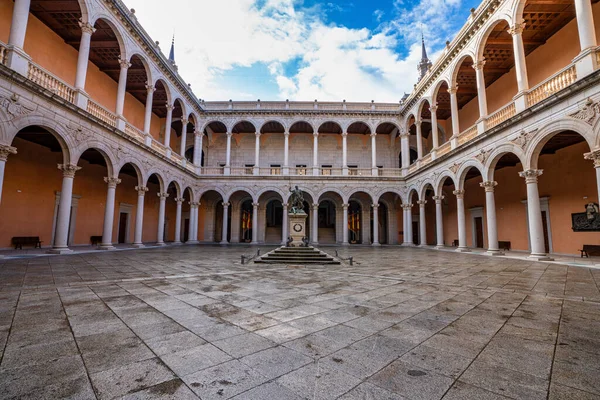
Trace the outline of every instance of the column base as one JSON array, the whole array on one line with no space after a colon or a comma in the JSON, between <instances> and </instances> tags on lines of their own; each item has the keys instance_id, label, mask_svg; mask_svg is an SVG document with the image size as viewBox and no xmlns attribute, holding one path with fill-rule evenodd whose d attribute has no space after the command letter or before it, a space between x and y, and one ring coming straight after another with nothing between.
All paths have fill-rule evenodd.
<instances>
[{"instance_id":1,"label":"column base","mask_svg":"<svg viewBox=\"0 0 600 400\"><path fill-rule=\"evenodd\" d=\"M109 250L113 250L116 248L111 244L101 244L98 246L98 250L104 250L102 251Z\"/></svg>"},{"instance_id":2,"label":"column base","mask_svg":"<svg viewBox=\"0 0 600 400\"><path fill-rule=\"evenodd\" d=\"M407 243L403 243L402 246L409 247L414 247L416 246L412 243L411 243L405 242Z\"/></svg>"},{"instance_id":3,"label":"column base","mask_svg":"<svg viewBox=\"0 0 600 400\"><path fill-rule=\"evenodd\" d=\"M120 115L118 115L116 119L116 128L124 132L125 131L126 123L127 122L124 116Z\"/></svg>"},{"instance_id":4,"label":"column base","mask_svg":"<svg viewBox=\"0 0 600 400\"><path fill-rule=\"evenodd\" d=\"M436 244L435 249L440 250L446 249L445 248L445 246L443 245L437 245Z\"/></svg>"},{"instance_id":5,"label":"column base","mask_svg":"<svg viewBox=\"0 0 600 400\"><path fill-rule=\"evenodd\" d=\"M349 243L348 242L344 242L340 245L345 246L349 246Z\"/></svg>"},{"instance_id":6,"label":"column base","mask_svg":"<svg viewBox=\"0 0 600 400\"><path fill-rule=\"evenodd\" d=\"M536 261L554 261L554 259L545 254L530 254L532 255L528 256L528 259Z\"/></svg>"},{"instance_id":7,"label":"column base","mask_svg":"<svg viewBox=\"0 0 600 400\"><path fill-rule=\"evenodd\" d=\"M53 248L47 251L47 254L69 254L73 253L73 250L72 250L67 247L63 248Z\"/></svg>"},{"instance_id":8,"label":"column base","mask_svg":"<svg viewBox=\"0 0 600 400\"><path fill-rule=\"evenodd\" d=\"M140 243L136 243L132 244L132 247L135 248L145 248L146 246L144 244Z\"/></svg>"},{"instance_id":9,"label":"column base","mask_svg":"<svg viewBox=\"0 0 600 400\"><path fill-rule=\"evenodd\" d=\"M170 244L176 245L180 245L183 243L180 241L175 241Z\"/></svg>"},{"instance_id":10,"label":"column base","mask_svg":"<svg viewBox=\"0 0 600 400\"><path fill-rule=\"evenodd\" d=\"M76 89L75 94L75 98L74 100L76 105L80 108L87 111L88 102L89 98L87 93L81 89Z\"/></svg>"},{"instance_id":11,"label":"column base","mask_svg":"<svg viewBox=\"0 0 600 400\"><path fill-rule=\"evenodd\" d=\"M485 253L486 255L493 256L503 256L505 253L499 250L492 250L488 249Z\"/></svg>"},{"instance_id":12,"label":"column base","mask_svg":"<svg viewBox=\"0 0 600 400\"><path fill-rule=\"evenodd\" d=\"M223 245L229 245L229 242L227 241L222 241L218 244Z\"/></svg>"},{"instance_id":13,"label":"column base","mask_svg":"<svg viewBox=\"0 0 600 400\"><path fill-rule=\"evenodd\" d=\"M185 244L190 245L199 244L199 241L197 240L187 240L189 241L185 242Z\"/></svg>"},{"instance_id":14,"label":"column base","mask_svg":"<svg viewBox=\"0 0 600 400\"><path fill-rule=\"evenodd\" d=\"M22 49L18 47L12 46L8 46L6 58L6 65L11 69L26 77L28 76L29 66L29 62L31 61L31 57Z\"/></svg>"},{"instance_id":15,"label":"column base","mask_svg":"<svg viewBox=\"0 0 600 400\"><path fill-rule=\"evenodd\" d=\"M165 246L166 246L166 243L162 242L158 242L154 245L157 246L162 246L160 247Z\"/></svg>"},{"instance_id":16,"label":"column base","mask_svg":"<svg viewBox=\"0 0 600 400\"><path fill-rule=\"evenodd\" d=\"M382 245L378 242L376 243L372 243L372 246L377 247Z\"/></svg>"},{"instance_id":17,"label":"column base","mask_svg":"<svg viewBox=\"0 0 600 400\"><path fill-rule=\"evenodd\" d=\"M470 249L466 247L460 247L455 250L457 252L463 253L467 253L471 252L471 249Z\"/></svg>"},{"instance_id":18,"label":"column base","mask_svg":"<svg viewBox=\"0 0 600 400\"><path fill-rule=\"evenodd\" d=\"M251 241L250 244L253 245L258 245L259 244L258 241Z\"/></svg>"}]
</instances>

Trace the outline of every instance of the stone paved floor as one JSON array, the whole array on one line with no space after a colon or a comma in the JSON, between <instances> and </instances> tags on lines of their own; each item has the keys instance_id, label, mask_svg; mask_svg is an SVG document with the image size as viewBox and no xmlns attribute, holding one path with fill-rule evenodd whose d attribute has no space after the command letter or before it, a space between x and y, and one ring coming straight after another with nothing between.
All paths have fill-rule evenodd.
<instances>
[{"instance_id":1,"label":"stone paved floor","mask_svg":"<svg viewBox=\"0 0 600 400\"><path fill-rule=\"evenodd\" d=\"M253 252L248 247L180 247L0 261L0 398L181 399L382 399L600 399L600 270L426 250L387 247L343 249L355 256L355 266L320 267L239 265L240 255Z\"/></svg>"}]
</instances>

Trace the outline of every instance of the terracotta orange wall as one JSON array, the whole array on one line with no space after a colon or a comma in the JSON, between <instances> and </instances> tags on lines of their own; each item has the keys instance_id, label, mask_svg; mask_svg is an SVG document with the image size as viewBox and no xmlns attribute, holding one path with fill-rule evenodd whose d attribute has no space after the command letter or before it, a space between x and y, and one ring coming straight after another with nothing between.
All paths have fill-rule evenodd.
<instances>
[{"instance_id":1,"label":"terracotta orange wall","mask_svg":"<svg viewBox=\"0 0 600 400\"><path fill-rule=\"evenodd\" d=\"M55 165L62 162L62 154L53 153L45 147L16 138L13 144L18 150L18 154L10 156L6 166L2 200L0 207L0 248L10 247L11 238L15 236L40 236L44 246L51 246L56 191L61 191L62 175ZM74 245L89 244L90 236L102 235L107 186L102 179L107 175L105 166L92 165L81 159L78 165L83 168L77 172L74 182L73 194L80 197L76 217ZM135 187L138 183L136 178L121 173L122 183L117 186L113 227L113 243L118 242L119 207L123 203L132 205L129 226L128 242L133 242L134 236L137 195ZM143 242L156 242L159 200L156 194L159 190L158 185L150 184L145 200ZM167 201L166 216L168 231L167 240L174 240L176 204L172 195ZM189 210L187 203L183 208L184 212Z\"/></svg>"}]
</instances>

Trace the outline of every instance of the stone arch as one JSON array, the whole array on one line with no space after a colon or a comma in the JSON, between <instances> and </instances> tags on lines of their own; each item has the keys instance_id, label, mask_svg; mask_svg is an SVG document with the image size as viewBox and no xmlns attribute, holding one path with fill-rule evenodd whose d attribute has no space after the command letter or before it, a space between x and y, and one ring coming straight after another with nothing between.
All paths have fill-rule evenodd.
<instances>
[{"instance_id":1,"label":"stone arch","mask_svg":"<svg viewBox=\"0 0 600 400\"><path fill-rule=\"evenodd\" d=\"M73 159L73 154L76 148L74 141L68 133L64 129L64 125L60 124L53 120L40 116L28 116L12 122L12 125L8 131L3 134L5 140L1 140L9 145L12 143L19 132L24 129L31 126L38 126L46 130L55 137L60 144L63 156L63 162L68 165Z\"/></svg>"},{"instance_id":2,"label":"stone arch","mask_svg":"<svg viewBox=\"0 0 600 400\"><path fill-rule=\"evenodd\" d=\"M138 51L134 51L128 59L130 63L134 56L135 57L139 59L144 67L146 73L147 81L148 82L153 82L152 71L152 67L151 69L150 64L143 53Z\"/></svg>"},{"instance_id":3,"label":"stone arch","mask_svg":"<svg viewBox=\"0 0 600 400\"><path fill-rule=\"evenodd\" d=\"M419 199L421 200L425 200L426 196L426 192L429 186L435 193L435 182L429 179L427 179L422 183L420 188L419 189Z\"/></svg>"},{"instance_id":4,"label":"stone arch","mask_svg":"<svg viewBox=\"0 0 600 400\"><path fill-rule=\"evenodd\" d=\"M295 124L300 123L305 123L310 126L310 127L312 130L311 134L315 132L315 127L313 123L307 120L302 120L302 119L300 120L295 120L291 123L290 123L289 127L290 131L291 129Z\"/></svg>"},{"instance_id":5,"label":"stone arch","mask_svg":"<svg viewBox=\"0 0 600 400\"><path fill-rule=\"evenodd\" d=\"M355 119L357 120L352 120L348 123L346 125L343 129L342 132L347 131L349 128L351 126L358 123L361 123L367 126L368 127L370 132L368 133L372 133L376 131L376 128L370 123L366 121L359 119Z\"/></svg>"},{"instance_id":6,"label":"stone arch","mask_svg":"<svg viewBox=\"0 0 600 400\"><path fill-rule=\"evenodd\" d=\"M254 192L248 187L240 186L239 186L232 188L230 191L226 192L223 196L224 202L228 202L231 197L237 192L247 192L252 199L255 200L255 198L253 195Z\"/></svg>"},{"instance_id":7,"label":"stone arch","mask_svg":"<svg viewBox=\"0 0 600 400\"><path fill-rule=\"evenodd\" d=\"M78 0L79 8L80 6L81 17L81 21L84 23L89 23L90 19L90 13L89 11L91 7L90 2L90 0Z\"/></svg>"},{"instance_id":8,"label":"stone arch","mask_svg":"<svg viewBox=\"0 0 600 400\"><path fill-rule=\"evenodd\" d=\"M136 172L139 187L140 186L144 186L144 173L142 169L139 165L141 165L135 160L127 160L122 162L115 166L115 171L117 176L119 175L124 166L128 164L132 166Z\"/></svg>"},{"instance_id":9,"label":"stone arch","mask_svg":"<svg viewBox=\"0 0 600 400\"><path fill-rule=\"evenodd\" d=\"M93 140L85 143L74 152L73 157L73 163L78 164L84 152L88 150L97 150L103 157L106 163L108 171L108 177L115 177L115 167L118 163L116 160L112 149L103 142L95 140Z\"/></svg>"},{"instance_id":10,"label":"stone arch","mask_svg":"<svg viewBox=\"0 0 600 400\"><path fill-rule=\"evenodd\" d=\"M456 175L458 184L457 190L461 190L464 189L464 185L467 174L472 167L478 170L482 177L484 177L485 167L477 160L473 159L469 159L462 164L458 171Z\"/></svg>"},{"instance_id":11,"label":"stone arch","mask_svg":"<svg viewBox=\"0 0 600 400\"><path fill-rule=\"evenodd\" d=\"M231 132L232 128L232 126L228 126L226 122L224 120L218 119L212 119L212 120L205 121L201 127L202 129L199 131L204 132L211 124L215 123L219 123L226 127L227 132Z\"/></svg>"},{"instance_id":12,"label":"stone arch","mask_svg":"<svg viewBox=\"0 0 600 400\"><path fill-rule=\"evenodd\" d=\"M346 201L350 201L350 199L358 194L362 193L367 194L371 202L371 204L374 204L374 198L375 198L371 192L367 189L363 190L362 189L360 190L355 190L348 195ZM329 191L331 190L326 190Z\"/></svg>"},{"instance_id":13,"label":"stone arch","mask_svg":"<svg viewBox=\"0 0 600 400\"><path fill-rule=\"evenodd\" d=\"M426 104L428 104L430 108L432 103L430 98L426 97L421 100L418 107L418 110L417 115L420 117L417 119L420 119L424 108Z\"/></svg>"},{"instance_id":14,"label":"stone arch","mask_svg":"<svg viewBox=\"0 0 600 400\"><path fill-rule=\"evenodd\" d=\"M339 195L342 200L342 204L348 203L347 202L350 196L346 197L346 195L340 190L336 188L333 187L329 188L323 189L317 193L316 198L318 201L325 194L329 192L335 193Z\"/></svg>"},{"instance_id":15,"label":"stone arch","mask_svg":"<svg viewBox=\"0 0 600 400\"><path fill-rule=\"evenodd\" d=\"M378 201L381 201L384 195L388 193L391 193L397 195L400 199L402 204L406 204L404 193L403 193L399 190L391 188L385 188L376 193L376 197Z\"/></svg>"},{"instance_id":16,"label":"stone arch","mask_svg":"<svg viewBox=\"0 0 600 400\"><path fill-rule=\"evenodd\" d=\"M512 10L511 20L517 23L522 23L523 21L523 16L524 10L527 0L513 0L511 7L508 9Z\"/></svg>"},{"instance_id":17,"label":"stone arch","mask_svg":"<svg viewBox=\"0 0 600 400\"><path fill-rule=\"evenodd\" d=\"M420 200L418 188L417 187L413 187L409 189L407 197L407 204L415 204L416 201ZM415 196L415 198L412 197Z\"/></svg>"},{"instance_id":18,"label":"stone arch","mask_svg":"<svg viewBox=\"0 0 600 400\"><path fill-rule=\"evenodd\" d=\"M120 58L123 60L129 60L127 52L128 50L124 38L126 35L120 29L118 23L113 22L112 18L108 15L103 13L97 14L99 15L94 15L93 20L89 21L91 25L95 25L99 21L101 20L107 24L111 29L115 35L116 39L119 44L120 52Z\"/></svg>"},{"instance_id":19,"label":"stone arch","mask_svg":"<svg viewBox=\"0 0 600 400\"><path fill-rule=\"evenodd\" d=\"M213 191L219 194L222 198L224 202L228 201L229 200L228 196L226 199L225 193L222 189L217 186L213 187L208 187L200 188L198 191L198 199L200 200L207 193Z\"/></svg>"},{"instance_id":20,"label":"stone arch","mask_svg":"<svg viewBox=\"0 0 600 400\"><path fill-rule=\"evenodd\" d=\"M152 176L153 175L157 177L159 182L159 189L161 193L165 192L166 188L165 183L165 179L161 172L157 170L149 170L143 181L145 182L144 186L148 186L149 182L149 181Z\"/></svg>"},{"instance_id":21,"label":"stone arch","mask_svg":"<svg viewBox=\"0 0 600 400\"><path fill-rule=\"evenodd\" d=\"M413 122L417 120L414 113L410 113L407 117L405 123L406 126L405 127L407 132L410 131L410 127L415 123ZM411 119L415 120L411 123Z\"/></svg>"},{"instance_id":22,"label":"stone arch","mask_svg":"<svg viewBox=\"0 0 600 400\"><path fill-rule=\"evenodd\" d=\"M343 131L344 133L344 127L343 123L338 120L332 119L328 120L327 120L320 122L317 132L319 132L324 125L328 123L332 123L337 125L342 133Z\"/></svg>"},{"instance_id":23,"label":"stone arch","mask_svg":"<svg viewBox=\"0 0 600 400\"><path fill-rule=\"evenodd\" d=\"M476 50L476 58L474 58L475 63L484 60L484 52L488 37L493 30L496 25L502 22L506 22L511 27L511 23L510 19L503 15L498 15L486 22L485 26L482 28L480 28L480 35L476 42L475 48Z\"/></svg>"},{"instance_id":24,"label":"stone arch","mask_svg":"<svg viewBox=\"0 0 600 400\"><path fill-rule=\"evenodd\" d=\"M445 79L445 77L438 80L432 92L431 99L432 99L432 103L435 103L437 99L439 92L445 82L449 89L451 85L446 77Z\"/></svg>"},{"instance_id":25,"label":"stone arch","mask_svg":"<svg viewBox=\"0 0 600 400\"><path fill-rule=\"evenodd\" d=\"M434 188L435 192L435 195L439 196L443 194L443 186L446 180L446 179L450 179L454 185L456 187L457 187L455 178L449 172L444 172L436 179Z\"/></svg>"},{"instance_id":26,"label":"stone arch","mask_svg":"<svg viewBox=\"0 0 600 400\"><path fill-rule=\"evenodd\" d=\"M456 61L452 67L451 78L451 85L448 87L456 87L457 85L458 73L459 75L460 68L465 60L465 59L470 58L473 63L475 62L475 55L472 51L468 50L467 50L459 57L457 57Z\"/></svg>"},{"instance_id":27,"label":"stone arch","mask_svg":"<svg viewBox=\"0 0 600 400\"><path fill-rule=\"evenodd\" d=\"M284 128L284 132L288 130L288 127L284 120L276 118L270 118L272 119L268 119L264 120L260 126L260 129L256 132L262 132L262 129L269 123L270 123L274 122L279 124Z\"/></svg>"},{"instance_id":28,"label":"stone arch","mask_svg":"<svg viewBox=\"0 0 600 400\"><path fill-rule=\"evenodd\" d=\"M176 194L177 198L180 198L183 194L182 186L180 182L176 179L170 179L170 180L166 187L166 191L173 183L176 190Z\"/></svg>"},{"instance_id":29,"label":"stone arch","mask_svg":"<svg viewBox=\"0 0 600 400\"><path fill-rule=\"evenodd\" d=\"M253 199L257 203L261 196L267 192L273 192L278 193L281 197L283 203L287 202L290 194L285 192L279 188L275 187L264 187L259 191L257 192Z\"/></svg>"},{"instance_id":30,"label":"stone arch","mask_svg":"<svg viewBox=\"0 0 600 400\"><path fill-rule=\"evenodd\" d=\"M187 109L188 107L186 103L183 99L182 97L177 94L176 94L172 104L175 105L176 102L179 102L182 112L182 116L187 116L188 114Z\"/></svg>"},{"instance_id":31,"label":"stone arch","mask_svg":"<svg viewBox=\"0 0 600 400\"><path fill-rule=\"evenodd\" d=\"M581 135L587 143L590 149L595 149L596 139L593 130L589 125L582 121L570 118L551 122L541 128L536 132L535 137L532 141L527 150L525 156L526 163L524 165L525 169L537 169L539 156L544 146L551 138L560 133L568 130L573 131Z\"/></svg>"},{"instance_id":32,"label":"stone arch","mask_svg":"<svg viewBox=\"0 0 600 400\"><path fill-rule=\"evenodd\" d=\"M488 159L484 168L484 173L482 174L484 181L493 181L494 179L495 169L499 160L505 155L510 153L518 157L522 165L525 166L525 156L521 148L511 143L506 143L493 150Z\"/></svg>"},{"instance_id":33,"label":"stone arch","mask_svg":"<svg viewBox=\"0 0 600 400\"><path fill-rule=\"evenodd\" d=\"M184 184L182 194L185 194L186 191L189 191L190 195L190 202L194 202L196 201L195 190L192 186L188 184Z\"/></svg>"},{"instance_id":34,"label":"stone arch","mask_svg":"<svg viewBox=\"0 0 600 400\"><path fill-rule=\"evenodd\" d=\"M160 82L164 88L167 98L167 103L170 104L174 104L174 102L172 96L171 88L166 79L162 76L157 76L153 84L155 88L159 81Z\"/></svg>"},{"instance_id":35,"label":"stone arch","mask_svg":"<svg viewBox=\"0 0 600 400\"><path fill-rule=\"evenodd\" d=\"M233 122L231 127L230 132L233 132L236 126L242 123L249 123L254 129L254 133L259 132L257 129L257 126L255 122L249 119L241 119Z\"/></svg>"}]
</instances>

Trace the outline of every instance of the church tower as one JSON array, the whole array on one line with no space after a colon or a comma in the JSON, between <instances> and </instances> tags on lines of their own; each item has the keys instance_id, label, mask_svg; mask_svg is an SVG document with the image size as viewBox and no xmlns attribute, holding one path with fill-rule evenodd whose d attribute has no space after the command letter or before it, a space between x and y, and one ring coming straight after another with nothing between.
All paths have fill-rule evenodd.
<instances>
[{"instance_id":1,"label":"church tower","mask_svg":"<svg viewBox=\"0 0 600 400\"><path fill-rule=\"evenodd\" d=\"M423 34L422 37L422 57L419 63L417 68L419 72L419 76L418 81L420 81L426 74L432 66L432 63L428 58L425 46Z\"/></svg>"}]
</instances>

